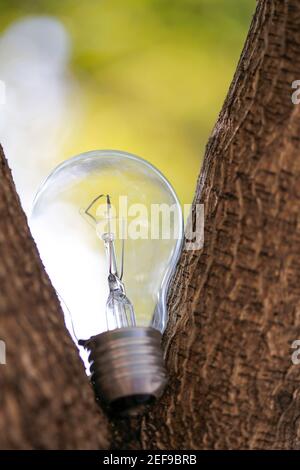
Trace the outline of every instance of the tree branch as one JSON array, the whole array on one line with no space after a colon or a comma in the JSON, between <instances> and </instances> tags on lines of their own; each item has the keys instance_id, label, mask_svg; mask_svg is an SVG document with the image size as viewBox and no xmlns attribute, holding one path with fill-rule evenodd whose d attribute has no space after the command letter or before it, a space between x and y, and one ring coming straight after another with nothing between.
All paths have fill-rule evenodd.
<instances>
[{"instance_id":1,"label":"tree branch","mask_svg":"<svg viewBox=\"0 0 300 470\"><path fill-rule=\"evenodd\" d=\"M1 388L0 393L0 448L11 449L43 449L47 448L70 449L107 448L109 439L108 422L94 401L94 397L75 347L65 329L62 312L55 293L41 263L34 243L31 236L2 151L0 146L0 290L0 339L6 341L7 355L7 365L0 365Z\"/></svg>"},{"instance_id":2,"label":"tree branch","mask_svg":"<svg viewBox=\"0 0 300 470\"><path fill-rule=\"evenodd\" d=\"M298 436L300 369L291 363L291 343L300 336L300 265L299 261L300 245L300 107L291 103L291 84L300 75L300 3L296 0L260 0L258 5L240 61L228 95L207 147L203 166L198 182L194 204L201 202L205 203L205 244L201 252L185 251L181 258L170 295L170 323L164 341L171 378L168 389L161 401L143 421L141 435L143 447L170 449L233 448L300 448Z\"/></svg>"}]
</instances>

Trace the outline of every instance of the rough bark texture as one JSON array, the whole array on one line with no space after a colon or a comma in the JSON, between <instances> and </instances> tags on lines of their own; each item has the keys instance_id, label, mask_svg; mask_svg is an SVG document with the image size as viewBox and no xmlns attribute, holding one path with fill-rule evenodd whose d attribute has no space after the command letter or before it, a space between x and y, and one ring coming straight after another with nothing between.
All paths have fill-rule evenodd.
<instances>
[{"instance_id":1,"label":"rough bark texture","mask_svg":"<svg viewBox=\"0 0 300 470\"><path fill-rule=\"evenodd\" d=\"M107 422L94 400L94 397L75 347L66 331L56 295L44 270L28 228L25 216L20 206L3 153L0 146L0 339L6 341L7 355L7 365L0 365L0 448L8 449L47 448L75 449L103 448L108 446Z\"/></svg>"},{"instance_id":2,"label":"rough bark texture","mask_svg":"<svg viewBox=\"0 0 300 470\"><path fill-rule=\"evenodd\" d=\"M170 385L162 400L142 423L142 445L146 448L224 449L235 448L300 448L300 368L291 363L291 343L300 336L300 106L293 105L291 99L293 81L300 78L300 2L296 0L259 1L239 65L224 106L207 147L203 167L198 181L195 203L205 203L205 242L202 252L183 252L170 296L170 324L165 337L165 345L171 378Z\"/></svg>"},{"instance_id":3,"label":"rough bark texture","mask_svg":"<svg viewBox=\"0 0 300 470\"><path fill-rule=\"evenodd\" d=\"M258 5L234 80L208 145L196 192L195 203L205 203L205 243L201 252L184 251L170 293L170 323L163 339L171 381L162 399L143 420L113 422L112 447L159 449L300 448L300 368L291 363L291 343L300 337L300 106L291 104L292 82L300 77L300 0L260 0ZM1 286L0 309L0 334L8 343L8 365L1 366L0 425L0 443L2 447L94 447L107 445L106 419L97 413L82 368L63 326L56 298L42 267L31 239L8 173L1 155L0 216L0 278Z\"/></svg>"}]
</instances>

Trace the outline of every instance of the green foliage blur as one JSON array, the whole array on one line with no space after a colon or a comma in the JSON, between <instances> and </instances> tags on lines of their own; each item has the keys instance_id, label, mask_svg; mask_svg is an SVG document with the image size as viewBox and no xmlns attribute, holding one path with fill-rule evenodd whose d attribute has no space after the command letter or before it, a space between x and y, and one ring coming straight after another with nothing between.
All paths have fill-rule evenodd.
<instances>
[{"instance_id":1,"label":"green foliage blur","mask_svg":"<svg viewBox=\"0 0 300 470\"><path fill-rule=\"evenodd\" d=\"M70 35L72 43L72 57L71 68L84 96L85 105L81 131L70 135L60 160L81 152L97 148L115 148L138 154L153 163L169 178L183 203L191 202L206 143L227 92L241 52L255 7L256 0L26 0L0 0L0 32L16 20L29 15L50 15L59 19Z\"/></svg>"}]
</instances>

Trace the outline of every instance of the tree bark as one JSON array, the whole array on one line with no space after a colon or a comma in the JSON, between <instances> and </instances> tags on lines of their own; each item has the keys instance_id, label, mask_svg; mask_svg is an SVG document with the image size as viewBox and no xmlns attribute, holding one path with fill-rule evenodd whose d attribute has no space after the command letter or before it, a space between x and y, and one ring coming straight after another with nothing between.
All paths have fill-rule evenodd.
<instances>
[{"instance_id":1,"label":"tree bark","mask_svg":"<svg viewBox=\"0 0 300 470\"><path fill-rule=\"evenodd\" d=\"M299 427L300 405L300 369L291 362L291 343L300 337L300 190L300 107L291 103L292 82L300 77L300 3L296 0L260 0L258 4L231 88L208 144L196 191L193 212L197 203L205 204L205 242L201 251L183 251L169 295L170 322L163 339L170 379L165 395L148 414L140 420L112 422L113 438L108 435L109 426L102 414L96 412L91 393L73 347L63 326L58 303L37 255L2 157L0 197L0 255L2 263L0 269L1 293L0 307L1 335L7 341L8 364L1 367L1 398L0 445L17 448L32 447L92 447L109 445L117 448L182 449L300 448Z\"/></svg>"},{"instance_id":2,"label":"tree bark","mask_svg":"<svg viewBox=\"0 0 300 470\"><path fill-rule=\"evenodd\" d=\"M0 365L0 448L11 449L44 448L69 449L107 448L109 436L106 419L95 402L94 397L77 352L64 326L63 317L56 295L45 272L32 239L2 151L0 146L0 335L0 339L6 343L6 365Z\"/></svg>"},{"instance_id":3,"label":"tree bark","mask_svg":"<svg viewBox=\"0 0 300 470\"><path fill-rule=\"evenodd\" d=\"M169 297L170 321L164 342L171 378L168 389L162 400L142 422L142 447L182 449L300 448L299 422L300 410L300 368L291 363L291 343L300 336L300 107L291 103L292 82L300 77L300 2L296 0L261 0L258 5L232 85L207 147L202 170L198 182L194 204L201 202L205 204L205 247L199 252L185 251L182 256Z\"/></svg>"}]
</instances>

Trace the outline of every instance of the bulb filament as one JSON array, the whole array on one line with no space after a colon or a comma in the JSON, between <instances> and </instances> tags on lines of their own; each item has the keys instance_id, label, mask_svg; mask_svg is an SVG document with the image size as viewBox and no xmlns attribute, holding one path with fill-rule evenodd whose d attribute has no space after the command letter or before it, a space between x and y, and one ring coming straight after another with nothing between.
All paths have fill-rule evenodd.
<instances>
[{"instance_id":1,"label":"bulb filament","mask_svg":"<svg viewBox=\"0 0 300 470\"><path fill-rule=\"evenodd\" d=\"M117 259L115 247L115 235L111 228L112 211L110 197L107 193L107 195L101 194L95 198L84 211L80 211L82 215L89 218L89 221L92 221L93 225L97 225L97 220L90 211L96 202L102 197L106 197L106 217L108 230L100 236L105 246L108 265L108 281L109 293L106 305L106 313L107 329L109 330L128 327L136 325L135 315L133 306L126 294L124 283L122 281L124 270L124 237L122 237L121 256L120 268L118 271Z\"/></svg>"}]
</instances>

